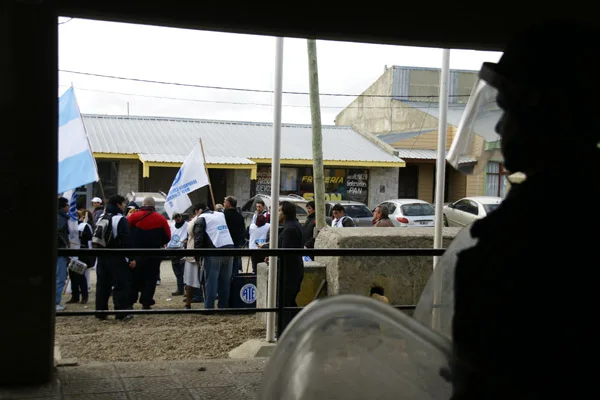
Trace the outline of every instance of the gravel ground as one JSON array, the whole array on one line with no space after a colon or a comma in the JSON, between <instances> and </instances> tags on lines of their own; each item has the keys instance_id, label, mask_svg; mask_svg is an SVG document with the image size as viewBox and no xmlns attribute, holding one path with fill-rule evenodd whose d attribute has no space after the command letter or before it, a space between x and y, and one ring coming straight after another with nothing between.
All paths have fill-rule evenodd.
<instances>
[{"instance_id":1,"label":"gravel ground","mask_svg":"<svg viewBox=\"0 0 600 400\"><path fill-rule=\"evenodd\" d=\"M105 321L100 321L93 317L57 317L56 322L56 342L59 346L63 358L74 358L81 362L94 362L173 360L227 358L227 353L247 340L265 337L265 326L253 315L210 316L190 315L137 315L130 321L115 321L112 317ZM161 264L161 285L157 286L154 309L183 308L183 296L170 296L176 288L175 280L169 260ZM88 305L68 304L66 311L85 310L93 310L95 298L95 271L91 271L91 291ZM70 294L64 294L63 303L70 299ZM193 303L192 308L201 308L203 304ZM136 304L133 308L140 309L142 305ZM245 268L248 260L244 259L243 264Z\"/></svg>"}]
</instances>

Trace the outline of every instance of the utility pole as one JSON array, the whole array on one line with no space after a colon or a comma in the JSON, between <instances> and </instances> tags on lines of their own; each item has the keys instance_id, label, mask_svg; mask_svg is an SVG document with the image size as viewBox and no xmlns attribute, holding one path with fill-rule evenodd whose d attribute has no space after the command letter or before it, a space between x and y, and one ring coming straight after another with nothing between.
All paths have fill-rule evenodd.
<instances>
[{"instance_id":1,"label":"utility pole","mask_svg":"<svg viewBox=\"0 0 600 400\"><path fill-rule=\"evenodd\" d=\"M318 72L316 40L312 39L308 39L307 44L309 68L310 104L311 110L312 134L313 175L316 224L318 231L326 226L325 205L325 192L324 173L322 143L322 132L320 106Z\"/></svg>"}]
</instances>

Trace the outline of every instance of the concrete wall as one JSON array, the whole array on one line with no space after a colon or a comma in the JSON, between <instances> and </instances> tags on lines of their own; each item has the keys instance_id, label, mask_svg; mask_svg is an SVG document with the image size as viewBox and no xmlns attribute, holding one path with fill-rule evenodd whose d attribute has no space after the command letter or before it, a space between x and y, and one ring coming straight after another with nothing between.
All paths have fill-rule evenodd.
<instances>
[{"instance_id":1,"label":"concrete wall","mask_svg":"<svg viewBox=\"0 0 600 400\"><path fill-rule=\"evenodd\" d=\"M382 202L387 200L397 198L398 192L398 175L399 173L398 168L369 168L369 194L368 207L372 209L373 208Z\"/></svg>"},{"instance_id":2,"label":"concrete wall","mask_svg":"<svg viewBox=\"0 0 600 400\"><path fill-rule=\"evenodd\" d=\"M303 307L309 304L314 298L317 291L323 280L326 280L326 268L324 264L316 262L306 262L304 265L304 277L302 283L300 292L297 297L296 301L299 307ZM258 264L257 279L257 308L267 308L267 287L269 266L265 263ZM256 316L262 322L266 323L266 313L257 313ZM319 297L323 297L327 295L327 288Z\"/></svg>"},{"instance_id":3,"label":"concrete wall","mask_svg":"<svg viewBox=\"0 0 600 400\"><path fill-rule=\"evenodd\" d=\"M227 195L231 195L235 197L238 201L238 206L242 206L244 202L250 198L250 187L251 183L250 178L250 170L239 169L232 169L226 171L226 189Z\"/></svg>"},{"instance_id":4,"label":"concrete wall","mask_svg":"<svg viewBox=\"0 0 600 400\"><path fill-rule=\"evenodd\" d=\"M384 287L386 295L393 304L416 304L427 281L432 273L433 257L353 257L317 257L315 261L325 264L327 273L328 295L347 294L368 295L371 285L376 284ZM319 234L315 244L315 248L432 248L434 230L429 228L362 228L342 229L326 228ZM461 228L443 228L443 247L447 248Z\"/></svg>"},{"instance_id":5,"label":"concrete wall","mask_svg":"<svg viewBox=\"0 0 600 400\"><path fill-rule=\"evenodd\" d=\"M118 176L117 183L118 187L117 192L122 195L124 195L128 192L133 191L139 191L140 171L141 166L139 161L135 160L120 160L118 168Z\"/></svg>"},{"instance_id":6,"label":"concrete wall","mask_svg":"<svg viewBox=\"0 0 600 400\"><path fill-rule=\"evenodd\" d=\"M250 170L243 169L237 170L233 170L233 194L238 200L238 205L241 206L243 201L245 201L250 198L251 181L250 178Z\"/></svg>"},{"instance_id":7,"label":"concrete wall","mask_svg":"<svg viewBox=\"0 0 600 400\"><path fill-rule=\"evenodd\" d=\"M362 132L374 133L389 132L392 130L390 103L391 105L392 73L393 69L389 68L382 76L363 92L364 95L384 95L380 97L371 97L359 96L345 109L336 116L335 125L343 125L352 126L356 129Z\"/></svg>"}]
</instances>

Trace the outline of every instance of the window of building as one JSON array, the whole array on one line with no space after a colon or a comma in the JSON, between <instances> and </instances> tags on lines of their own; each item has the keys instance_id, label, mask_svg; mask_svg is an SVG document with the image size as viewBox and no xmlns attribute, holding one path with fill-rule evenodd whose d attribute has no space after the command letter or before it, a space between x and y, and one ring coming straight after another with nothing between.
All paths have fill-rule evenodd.
<instances>
[{"instance_id":1,"label":"window of building","mask_svg":"<svg viewBox=\"0 0 600 400\"><path fill-rule=\"evenodd\" d=\"M118 194L118 161L101 160L97 160L97 164L98 172L104 193L105 198L107 199L114 195ZM102 191L100 187L100 183L97 182L93 183L92 196L102 197Z\"/></svg>"},{"instance_id":2,"label":"window of building","mask_svg":"<svg viewBox=\"0 0 600 400\"><path fill-rule=\"evenodd\" d=\"M507 180L508 172L503 168L503 164L498 162L489 162L487 166L486 175L485 196L495 196L504 198L506 194L507 186Z\"/></svg>"}]
</instances>

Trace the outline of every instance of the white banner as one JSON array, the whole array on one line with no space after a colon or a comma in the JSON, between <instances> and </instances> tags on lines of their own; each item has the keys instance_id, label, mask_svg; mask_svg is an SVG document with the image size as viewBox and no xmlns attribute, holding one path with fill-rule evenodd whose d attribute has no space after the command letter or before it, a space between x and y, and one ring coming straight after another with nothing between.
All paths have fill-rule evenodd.
<instances>
[{"instance_id":1,"label":"white banner","mask_svg":"<svg viewBox=\"0 0 600 400\"><path fill-rule=\"evenodd\" d=\"M171 219L174 213L182 213L192 205L191 201L188 194L202 187L209 185L209 180L205 168L202 151L199 142L188 156L179 170L175 178L169 191L165 205L165 209Z\"/></svg>"}]
</instances>

